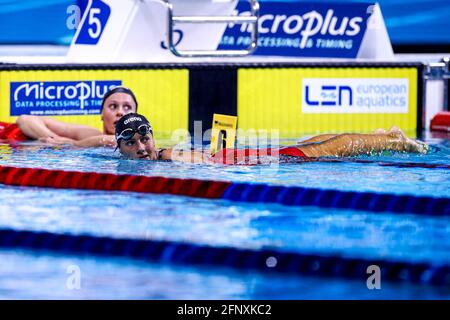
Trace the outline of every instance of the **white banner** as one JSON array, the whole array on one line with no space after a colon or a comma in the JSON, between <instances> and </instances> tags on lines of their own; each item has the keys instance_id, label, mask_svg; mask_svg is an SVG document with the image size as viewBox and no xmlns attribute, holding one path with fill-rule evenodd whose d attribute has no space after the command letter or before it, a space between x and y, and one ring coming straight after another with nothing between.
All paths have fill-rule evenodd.
<instances>
[{"instance_id":1,"label":"white banner","mask_svg":"<svg viewBox=\"0 0 450 320\"><path fill-rule=\"evenodd\" d=\"M409 99L409 84L408 79L401 78L314 78L305 78L302 82L302 102L301 109L302 113L408 113Z\"/></svg>"}]
</instances>

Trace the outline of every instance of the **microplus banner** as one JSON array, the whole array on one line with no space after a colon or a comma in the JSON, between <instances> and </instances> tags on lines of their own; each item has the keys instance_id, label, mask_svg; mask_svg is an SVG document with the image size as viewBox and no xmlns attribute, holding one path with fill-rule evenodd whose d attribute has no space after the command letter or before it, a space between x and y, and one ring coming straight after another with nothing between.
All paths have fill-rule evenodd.
<instances>
[{"instance_id":1,"label":"microplus banner","mask_svg":"<svg viewBox=\"0 0 450 320\"><path fill-rule=\"evenodd\" d=\"M260 12L258 22L259 37L254 55L263 56L336 58L354 59L361 58L393 60L393 51L379 5L375 3L366 3L274 2L260 2ZM169 51L167 43L168 25L168 10L164 2L132 0L90 0L73 41L67 57L69 62L169 62L187 60L175 56ZM174 46L179 50L189 51L222 50L246 50L251 43L250 31L254 24L246 23L175 23L173 31ZM175 16L250 16L250 6L248 1L185 0L170 0Z\"/></svg>"},{"instance_id":2,"label":"microplus banner","mask_svg":"<svg viewBox=\"0 0 450 320\"><path fill-rule=\"evenodd\" d=\"M356 58L367 28L368 20L373 12L372 8L373 4L365 3L303 3L263 2L261 6L259 21L259 37L258 46L255 55L297 56L314 57L331 57ZM250 44L250 24L230 24L225 31L218 49L243 49ZM240 16L249 15L248 4L239 2L234 14Z\"/></svg>"},{"instance_id":3,"label":"microplus banner","mask_svg":"<svg viewBox=\"0 0 450 320\"><path fill-rule=\"evenodd\" d=\"M120 86L122 82L118 80L110 81L52 81L30 82L10 82L10 116L18 116L23 114L34 115L79 115L100 114L102 99L105 93L116 86Z\"/></svg>"}]
</instances>

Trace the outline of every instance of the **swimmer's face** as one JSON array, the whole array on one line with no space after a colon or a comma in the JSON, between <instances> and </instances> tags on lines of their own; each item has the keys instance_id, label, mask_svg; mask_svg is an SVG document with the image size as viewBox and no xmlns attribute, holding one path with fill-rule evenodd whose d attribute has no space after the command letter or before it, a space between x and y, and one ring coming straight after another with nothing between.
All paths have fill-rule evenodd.
<instances>
[{"instance_id":1,"label":"swimmer's face","mask_svg":"<svg viewBox=\"0 0 450 320\"><path fill-rule=\"evenodd\" d=\"M115 125L120 118L124 115L129 113L136 112L136 104L133 99L130 95L126 93L119 92L113 94L106 99L103 106L101 118L103 121L103 130L105 134L114 135L115 133Z\"/></svg>"},{"instance_id":2,"label":"swimmer's face","mask_svg":"<svg viewBox=\"0 0 450 320\"><path fill-rule=\"evenodd\" d=\"M152 135L150 133L144 136L137 133L129 140L120 140L119 148L121 153L128 158L132 159L153 160L157 160L157 153Z\"/></svg>"}]
</instances>

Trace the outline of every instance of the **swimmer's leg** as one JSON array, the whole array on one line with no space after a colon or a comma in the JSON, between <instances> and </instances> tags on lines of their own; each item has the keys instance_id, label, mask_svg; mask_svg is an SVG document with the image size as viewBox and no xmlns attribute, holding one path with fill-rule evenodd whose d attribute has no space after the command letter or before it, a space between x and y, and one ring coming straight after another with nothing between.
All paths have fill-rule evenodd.
<instances>
[{"instance_id":1,"label":"swimmer's leg","mask_svg":"<svg viewBox=\"0 0 450 320\"><path fill-rule=\"evenodd\" d=\"M299 141L298 143L304 145L302 144L315 143L322 142L340 135L342 134L319 134L321 135L314 136L305 140ZM384 129L380 128L375 130L374 130L373 134L385 134L386 132Z\"/></svg>"},{"instance_id":2,"label":"swimmer's leg","mask_svg":"<svg viewBox=\"0 0 450 320\"><path fill-rule=\"evenodd\" d=\"M424 143L407 138L401 130L397 128L391 128L393 129L384 134L346 134L338 135L333 138L327 140L320 143L298 146L298 148L310 157L333 156L344 157L365 154L370 154L374 152L391 151L426 153L429 147Z\"/></svg>"},{"instance_id":3,"label":"swimmer's leg","mask_svg":"<svg viewBox=\"0 0 450 320\"><path fill-rule=\"evenodd\" d=\"M386 133L385 129L381 128L379 128L375 130L374 129L373 134L384 134Z\"/></svg>"},{"instance_id":4,"label":"swimmer's leg","mask_svg":"<svg viewBox=\"0 0 450 320\"><path fill-rule=\"evenodd\" d=\"M321 135L314 136L305 140L297 142L300 144L316 143L325 141L332 138L336 137L339 134L319 134Z\"/></svg>"}]
</instances>

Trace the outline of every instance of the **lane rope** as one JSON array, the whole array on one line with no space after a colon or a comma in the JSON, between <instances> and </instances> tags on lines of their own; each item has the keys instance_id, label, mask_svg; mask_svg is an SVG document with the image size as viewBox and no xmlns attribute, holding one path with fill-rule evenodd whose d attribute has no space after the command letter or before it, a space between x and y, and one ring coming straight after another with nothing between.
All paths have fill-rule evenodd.
<instances>
[{"instance_id":1,"label":"lane rope","mask_svg":"<svg viewBox=\"0 0 450 320\"><path fill-rule=\"evenodd\" d=\"M408 213L437 216L450 216L450 197L439 197L404 195L369 192L343 191L311 188L284 186L276 186L264 184L242 183L188 179L113 174L109 173L83 172L0 166L0 183L7 185L19 186L59 188L136 192L178 195L210 199L221 199L233 201L256 203L274 203L289 206L313 206L327 208L348 209L375 212Z\"/></svg>"},{"instance_id":2,"label":"lane rope","mask_svg":"<svg viewBox=\"0 0 450 320\"><path fill-rule=\"evenodd\" d=\"M282 251L275 248L258 250L229 247L215 247L197 244L169 241L102 237L89 235L78 235L7 229L0 229L0 248L17 250L22 249L56 252L63 254L82 254L99 256L132 258L152 262L175 264L215 266L223 266L241 270L255 270L265 272L276 272L303 275L354 279L364 281L369 277L367 271L369 266L379 266L381 279L388 281L423 284L450 287L450 264L436 264L395 261L380 259L372 259L352 258L333 255L310 254Z\"/></svg>"}]
</instances>

